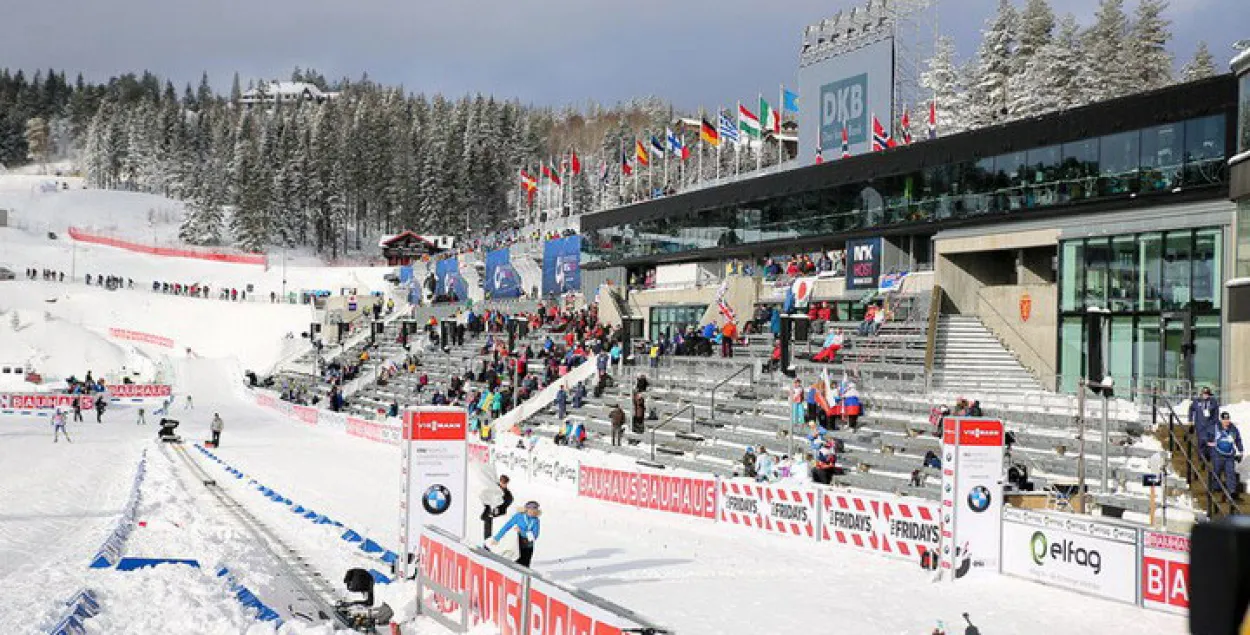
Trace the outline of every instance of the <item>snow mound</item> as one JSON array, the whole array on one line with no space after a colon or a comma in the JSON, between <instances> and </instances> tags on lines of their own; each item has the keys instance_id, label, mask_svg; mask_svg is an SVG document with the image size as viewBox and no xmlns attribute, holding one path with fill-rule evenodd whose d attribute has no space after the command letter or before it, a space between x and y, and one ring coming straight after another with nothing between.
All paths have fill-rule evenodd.
<instances>
[{"instance_id":1,"label":"snow mound","mask_svg":"<svg viewBox=\"0 0 1250 635\"><path fill-rule=\"evenodd\" d=\"M155 370L152 361L134 349L109 341L97 333L75 324L59 319L49 313L13 309L0 314L0 366L20 366L42 374L46 382L72 376L82 377L89 369L97 376L120 378L123 373L149 378ZM0 373L0 390L31 390L35 386L25 383L21 376Z\"/></svg>"}]
</instances>

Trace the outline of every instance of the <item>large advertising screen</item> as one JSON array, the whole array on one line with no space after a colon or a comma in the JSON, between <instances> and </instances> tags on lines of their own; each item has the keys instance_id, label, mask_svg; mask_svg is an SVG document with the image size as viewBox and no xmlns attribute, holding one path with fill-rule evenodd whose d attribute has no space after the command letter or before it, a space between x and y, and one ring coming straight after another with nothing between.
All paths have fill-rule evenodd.
<instances>
[{"instance_id":1,"label":"large advertising screen","mask_svg":"<svg viewBox=\"0 0 1250 635\"><path fill-rule=\"evenodd\" d=\"M521 277L511 262L510 250L506 249L487 252L485 259L485 278L483 286L488 298L516 298L522 295Z\"/></svg>"},{"instance_id":2,"label":"large advertising screen","mask_svg":"<svg viewBox=\"0 0 1250 635\"><path fill-rule=\"evenodd\" d=\"M571 236L564 238L546 241L544 245L542 287L543 295L556 295L581 289L580 262L581 236Z\"/></svg>"},{"instance_id":3,"label":"large advertising screen","mask_svg":"<svg viewBox=\"0 0 1250 635\"><path fill-rule=\"evenodd\" d=\"M840 157L842 128L847 128L850 153L855 154L868 153L871 148L871 118L873 113L888 130L893 120L893 105L892 101L894 46L890 37L854 50L801 67L797 75L801 101L799 124L799 155L805 164L814 163L818 141L826 161Z\"/></svg>"},{"instance_id":4,"label":"large advertising screen","mask_svg":"<svg viewBox=\"0 0 1250 635\"><path fill-rule=\"evenodd\" d=\"M882 258L883 240L879 238L847 240L846 251L847 257L846 286L847 290L874 290L878 288L882 267Z\"/></svg>"}]
</instances>

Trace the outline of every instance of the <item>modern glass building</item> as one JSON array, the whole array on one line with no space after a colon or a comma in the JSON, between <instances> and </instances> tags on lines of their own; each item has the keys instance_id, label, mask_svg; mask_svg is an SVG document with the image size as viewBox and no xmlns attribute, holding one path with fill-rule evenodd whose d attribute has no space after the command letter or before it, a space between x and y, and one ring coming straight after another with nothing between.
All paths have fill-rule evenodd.
<instances>
[{"instance_id":1,"label":"modern glass building","mask_svg":"<svg viewBox=\"0 0 1250 635\"><path fill-rule=\"evenodd\" d=\"M1238 210L1229 200L1238 152L1250 150L1250 77L1226 75L1035 118L618 208L581 218L584 267L620 267L627 273L663 264L754 259L811 251L844 249L848 240L881 238L894 261L882 269L934 270L944 313L977 315L1047 387L1071 387L1087 369L1088 335L1084 317L1091 308L1110 311L1106 366L1119 385L1141 386L1158 378L1223 386L1229 383L1230 338L1227 283L1233 276L1250 276L1250 171L1245 181L1246 199ZM666 313L656 316L655 324L682 321ZM1032 311L1015 310L1027 301Z\"/></svg>"}]
</instances>

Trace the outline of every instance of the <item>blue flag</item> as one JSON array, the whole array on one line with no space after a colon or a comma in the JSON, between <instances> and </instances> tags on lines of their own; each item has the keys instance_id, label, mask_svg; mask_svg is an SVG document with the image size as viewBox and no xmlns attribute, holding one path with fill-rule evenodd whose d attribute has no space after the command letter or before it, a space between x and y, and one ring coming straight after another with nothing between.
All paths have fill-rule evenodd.
<instances>
[{"instance_id":1,"label":"blue flag","mask_svg":"<svg viewBox=\"0 0 1250 635\"><path fill-rule=\"evenodd\" d=\"M798 102L799 96L798 94L787 89L783 90L783 111L790 112L799 113L799 107Z\"/></svg>"}]
</instances>

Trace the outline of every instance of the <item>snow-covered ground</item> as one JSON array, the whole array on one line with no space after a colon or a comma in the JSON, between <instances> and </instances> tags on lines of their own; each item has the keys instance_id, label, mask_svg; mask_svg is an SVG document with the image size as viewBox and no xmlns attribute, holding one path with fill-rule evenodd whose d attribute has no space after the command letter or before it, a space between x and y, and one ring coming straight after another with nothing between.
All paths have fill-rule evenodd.
<instances>
[{"instance_id":1,"label":"snow-covered ground","mask_svg":"<svg viewBox=\"0 0 1250 635\"><path fill-rule=\"evenodd\" d=\"M583 499L553 488L517 482L517 501L540 500L545 511L534 567L553 578L592 591L684 633L929 633L938 620L959 631L966 611L983 633L1184 633L1184 619L993 575L951 583L934 583L913 564L834 547L822 549L783 537L751 534L729 527ZM247 483L252 478L394 550L399 523L400 459L397 448L303 425L252 404L242 387L242 370L270 365L300 343L283 337L306 327L309 308L171 297L144 290L111 292L69 283L0 282L0 311L18 310L18 329L0 314L0 351L58 373L117 373L120 365L160 368L173 380L177 394L194 394L196 408L173 411L189 444L205 439L213 412L226 422L217 456L248 475L248 479L225 478L223 468L187 446L191 457L224 481L224 488L337 585L348 566L386 567L338 538L336 529L314 524L270 501ZM102 612L88 623L99 633L262 633L273 627L255 624L211 571L223 563L264 600L271 594L272 571L187 471L154 445L155 425L136 426L132 412L120 407L107 412L105 424L71 424L74 443L53 443L47 418L0 417L0 599L0 633L36 633L56 615L63 600L88 584L100 593ZM138 280L166 279L240 285L251 282L266 292L282 279L273 269L142 256L104 247L77 246L20 228L0 228L0 261L14 265L109 273ZM124 554L197 559L206 570L170 565L133 573L87 569L92 556L115 524L145 447L149 466L135 528ZM355 282L381 289L381 269L304 268L288 268L288 287L332 289ZM46 216L60 224L77 224L112 197L80 192L81 201ZM110 326L173 338L173 349L109 339ZM391 587L381 594L402 609L406 587ZM419 624L415 632L440 632L429 624ZM144 218L141 204L124 213ZM475 472L472 492L486 479ZM294 622L284 632L307 632Z\"/></svg>"}]
</instances>

